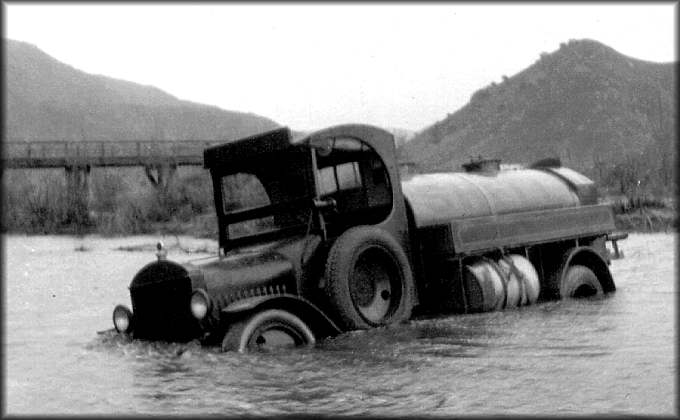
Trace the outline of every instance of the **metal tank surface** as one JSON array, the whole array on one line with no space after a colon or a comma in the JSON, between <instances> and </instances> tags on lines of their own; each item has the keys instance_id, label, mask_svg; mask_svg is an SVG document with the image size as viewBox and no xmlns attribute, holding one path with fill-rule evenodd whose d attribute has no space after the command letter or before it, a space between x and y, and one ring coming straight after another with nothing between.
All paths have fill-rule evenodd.
<instances>
[{"instance_id":1,"label":"metal tank surface","mask_svg":"<svg viewBox=\"0 0 680 420\"><path fill-rule=\"evenodd\" d=\"M616 290L609 268L612 258L604 242L624 239L626 234L615 234L612 208L598 203L595 184L588 178L549 159L528 169L500 170L499 161L478 161L465 165L466 172L416 175L402 181L399 173L393 135L382 129L358 123L326 128L296 139L286 127L205 149L204 163L212 178L219 243L219 255L181 264L167 261L161 245L156 260L140 270L130 285L132 310L121 304L114 309L113 320L116 330L135 339L177 341L198 340L207 345L216 344L226 351L266 351L279 348L313 346L317 339L347 331L391 325L433 313L499 310L553 299L603 295Z\"/></svg>"},{"instance_id":2,"label":"metal tank surface","mask_svg":"<svg viewBox=\"0 0 680 420\"><path fill-rule=\"evenodd\" d=\"M402 183L403 192L413 207L416 220L419 227L462 218L500 215L509 213L570 207L582 204L577 193L567 182L548 171L529 169L523 170L505 170L475 173L440 173L416 175ZM588 185L595 185L589 179ZM576 172L568 170L578 176Z\"/></svg>"},{"instance_id":3,"label":"metal tank surface","mask_svg":"<svg viewBox=\"0 0 680 420\"><path fill-rule=\"evenodd\" d=\"M613 215L607 206L598 206L595 183L584 175L566 167L545 167L534 169L522 169L500 170L497 165L475 165L466 172L454 173L438 173L415 175L402 183L402 191L412 207L416 226L420 229L431 227L439 227L447 231L443 234L451 237L457 250L470 251L509 245L526 241L573 235L577 235L586 231L607 231L613 229Z\"/></svg>"}]
</instances>

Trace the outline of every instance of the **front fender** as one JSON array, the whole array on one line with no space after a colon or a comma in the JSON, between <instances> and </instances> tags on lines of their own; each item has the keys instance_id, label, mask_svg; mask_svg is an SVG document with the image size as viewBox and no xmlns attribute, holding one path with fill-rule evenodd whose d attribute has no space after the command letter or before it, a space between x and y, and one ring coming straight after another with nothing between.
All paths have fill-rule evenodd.
<instances>
[{"instance_id":1,"label":"front fender","mask_svg":"<svg viewBox=\"0 0 680 420\"><path fill-rule=\"evenodd\" d=\"M239 317L248 313L268 309L279 309L287 311L297 316L311 328L317 338L321 338L336 335L342 332L332 320L327 315L311 302L299 296L290 294L279 294L275 295L266 295L250 297L233 302L221 310L222 317L230 318Z\"/></svg>"}]
</instances>

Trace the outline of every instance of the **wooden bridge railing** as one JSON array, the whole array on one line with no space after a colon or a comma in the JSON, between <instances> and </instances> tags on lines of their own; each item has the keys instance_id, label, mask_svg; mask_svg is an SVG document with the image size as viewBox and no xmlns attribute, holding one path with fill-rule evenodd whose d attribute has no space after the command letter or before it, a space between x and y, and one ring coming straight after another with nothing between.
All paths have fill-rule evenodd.
<instances>
[{"instance_id":1,"label":"wooden bridge railing","mask_svg":"<svg viewBox=\"0 0 680 420\"><path fill-rule=\"evenodd\" d=\"M171 163L177 165L203 165L203 150L208 146L220 143L219 141L121 141L117 142L95 141L66 142L62 141L45 141L43 142L3 142L3 154L2 159L4 168L31 168L64 167L78 165L101 166L134 166L161 163Z\"/></svg>"}]
</instances>

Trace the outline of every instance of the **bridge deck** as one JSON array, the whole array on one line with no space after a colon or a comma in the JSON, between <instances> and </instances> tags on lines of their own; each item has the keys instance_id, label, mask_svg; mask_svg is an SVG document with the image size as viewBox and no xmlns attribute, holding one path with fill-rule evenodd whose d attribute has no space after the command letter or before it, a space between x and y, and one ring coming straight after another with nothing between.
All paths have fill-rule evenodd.
<instances>
[{"instance_id":1,"label":"bridge deck","mask_svg":"<svg viewBox=\"0 0 680 420\"><path fill-rule=\"evenodd\" d=\"M52 168L74 166L143 166L166 163L178 165L203 165L203 150L208 146L221 143L217 141L121 141L117 142L95 141L69 142L53 141L43 142L4 142L2 162L4 168Z\"/></svg>"}]
</instances>

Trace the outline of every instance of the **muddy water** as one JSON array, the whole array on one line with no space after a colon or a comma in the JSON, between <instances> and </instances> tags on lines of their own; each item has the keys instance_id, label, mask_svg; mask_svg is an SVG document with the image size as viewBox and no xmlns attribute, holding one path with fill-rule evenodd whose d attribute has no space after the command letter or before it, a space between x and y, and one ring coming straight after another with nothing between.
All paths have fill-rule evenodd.
<instances>
[{"instance_id":1,"label":"muddy water","mask_svg":"<svg viewBox=\"0 0 680 420\"><path fill-rule=\"evenodd\" d=\"M173 414L272 415L299 413L378 415L570 414L616 413L637 414L677 414L675 327L677 294L675 266L676 236L668 234L634 235L622 243L627 259L613 262L612 269L619 291L607 299L553 302L504 312L447 317L412 322L403 326L344 335L321 343L314 349L274 355L236 355L191 345L127 342L109 333L96 334L111 327L111 312L116 303L130 304L127 286L137 269L153 259L155 237L130 237L120 239L4 236L4 390L5 414ZM181 261L203 256L178 249L175 238L166 238L170 258ZM214 250L215 243L179 237L179 245L186 250Z\"/></svg>"}]
</instances>

